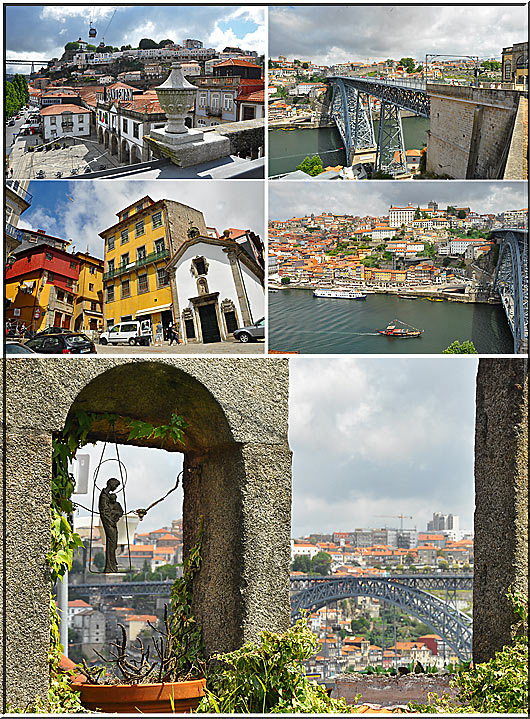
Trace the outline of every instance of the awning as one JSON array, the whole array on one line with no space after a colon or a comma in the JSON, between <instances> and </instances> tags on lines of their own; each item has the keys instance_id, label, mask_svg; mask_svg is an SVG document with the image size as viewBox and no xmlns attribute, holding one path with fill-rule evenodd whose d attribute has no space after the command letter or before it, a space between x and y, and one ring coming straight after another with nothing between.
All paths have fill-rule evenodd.
<instances>
[{"instance_id":1,"label":"awning","mask_svg":"<svg viewBox=\"0 0 530 719\"><path fill-rule=\"evenodd\" d=\"M169 304L160 305L140 310L135 313L136 317L144 315L151 314L154 312L161 311L172 308L172 303L167 303Z\"/></svg>"}]
</instances>

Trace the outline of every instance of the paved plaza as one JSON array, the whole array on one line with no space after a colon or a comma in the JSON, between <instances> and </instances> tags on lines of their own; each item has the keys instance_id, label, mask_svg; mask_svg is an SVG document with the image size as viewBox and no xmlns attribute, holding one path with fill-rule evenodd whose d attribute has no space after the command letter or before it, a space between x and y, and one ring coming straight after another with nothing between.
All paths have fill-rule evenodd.
<instances>
[{"instance_id":1,"label":"paved plaza","mask_svg":"<svg viewBox=\"0 0 530 719\"><path fill-rule=\"evenodd\" d=\"M246 344L234 341L203 344L192 344L170 345L166 342L159 346L153 344L148 347L142 346L116 345L106 345L96 344L97 354L110 356L121 355L150 356L181 355L197 355L201 354L214 355L265 355L265 342L250 343Z\"/></svg>"}]
</instances>

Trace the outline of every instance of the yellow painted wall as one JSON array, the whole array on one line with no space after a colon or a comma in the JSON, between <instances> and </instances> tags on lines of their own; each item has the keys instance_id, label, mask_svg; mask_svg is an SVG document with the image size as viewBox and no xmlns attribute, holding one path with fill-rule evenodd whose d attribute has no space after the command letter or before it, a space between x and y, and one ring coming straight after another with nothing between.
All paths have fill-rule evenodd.
<instances>
[{"instance_id":1,"label":"yellow painted wall","mask_svg":"<svg viewBox=\"0 0 530 719\"><path fill-rule=\"evenodd\" d=\"M38 269L34 272L24 275L22 282L37 282L32 295L18 290L21 282L20 277L6 281L5 288L5 297L13 302L13 306L7 310L5 320L17 320L20 324L24 322L28 328L32 328L35 331L40 331L46 327L46 311L48 306L50 293L51 284L47 283L42 287L42 291L38 294L41 287L41 280L42 274ZM19 317L14 317L13 308L21 309L21 313ZM36 310L39 310L39 317L35 320L34 315Z\"/></svg>"},{"instance_id":2,"label":"yellow painted wall","mask_svg":"<svg viewBox=\"0 0 530 719\"><path fill-rule=\"evenodd\" d=\"M147 271L148 277L149 291L138 294L137 283L138 272L136 268L104 282L105 289L104 300L104 312L105 328L109 319L119 322L121 317L131 315L134 319L138 311L153 307L171 304L172 298L170 286L157 288L156 267L165 267L170 257L146 264L140 268L141 273ZM163 238L165 247L169 249L169 241L166 235L165 226L166 218L162 208L162 226L153 228L152 223L152 215L160 211L160 207L153 212L144 217L144 234L135 237L135 225L138 220L138 213L134 213L115 231L104 232L105 242L105 272L108 272L108 261L114 259L115 269L121 265L121 258L124 253L129 253L129 262L135 262L137 258L137 248L145 247L146 256L152 254L155 250L154 241ZM121 299L121 289L122 279L129 278L131 297ZM114 302L108 302L106 288L114 282ZM121 240L121 232L128 228L128 241L123 244ZM108 250L108 239L114 235L115 249ZM154 312L151 316L154 325L160 320L160 313ZM137 319L143 319L149 317L140 315Z\"/></svg>"},{"instance_id":3,"label":"yellow painted wall","mask_svg":"<svg viewBox=\"0 0 530 719\"><path fill-rule=\"evenodd\" d=\"M80 271L78 285L78 294L76 300L76 306L74 316L74 323L82 312L87 310L83 303L97 302L97 310L103 312L103 272L100 265L78 253L76 257L79 261ZM80 329L89 329L91 319L97 319L99 329L103 329L103 316L85 315L83 325ZM96 269L94 273L89 272L91 267ZM93 285L93 289L90 289L90 285Z\"/></svg>"}]
</instances>

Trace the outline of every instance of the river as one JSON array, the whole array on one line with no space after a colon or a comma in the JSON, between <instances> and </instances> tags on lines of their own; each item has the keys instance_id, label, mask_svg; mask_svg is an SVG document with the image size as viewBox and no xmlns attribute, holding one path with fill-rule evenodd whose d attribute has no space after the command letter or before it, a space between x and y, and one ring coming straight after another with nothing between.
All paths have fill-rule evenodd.
<instances>
[{"instance_id":1,"label":"river","mask_svg":"<svg viewBox=\"0 0 530 719\"><path fill-rule=\"evenodd\" d=\"M289 130L273 129L269 130L269 172L271 176L293 171L307 155L319 154L325 166L345 165L346 160L342 140L338 131L335 127L315 129L295 129ZM414 116L402 118L405 149L421 149L427 143L426 131L429 127L429 119ZM374 120L374 131L377 138L378 122Z\"/></svg>"},{"instance_id":2,"label":"river","mask_svg":"<svg viewBox=\"0 0 530 719\"><path fill-rule=\"evenodd\" d=\"M274 350L321 354L439 354L454 341L471 340L479 354L513 354L513 341L502 306L470 303L432 302L425 299L403 300L394 295L369 294L365 301L314 298L311 290L291 289L269 293L269 348ZM390 338L377 334L374 330L383 328L395 318L424 331L420 338L401 339Z\"/></svg>"}]
</instances>

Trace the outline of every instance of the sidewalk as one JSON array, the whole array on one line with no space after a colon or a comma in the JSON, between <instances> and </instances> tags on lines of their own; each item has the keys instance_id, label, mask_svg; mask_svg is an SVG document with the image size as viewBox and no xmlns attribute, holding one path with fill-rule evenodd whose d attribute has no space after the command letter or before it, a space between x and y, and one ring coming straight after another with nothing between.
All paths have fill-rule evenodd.
<instances>
[{"instance_id":1,"label":"sidewalk","mask_svg":"<svg viewBox=\"0 0 530 719\"><path fill-rule=\"evenodd\" d=\"M99 355L125 355L146 356L173 355L197 355L201 354L214 355L256 355L263 356L265 352L265 342L243 343L232 341L228 342L222 342L203 344L192 343L185 345L174 345L170 346L166 341L162 346L151 345L148 347L140 346L118 345L113 346L107 345L96 344L96 350Z\"/></svg>"}]
</instances>

